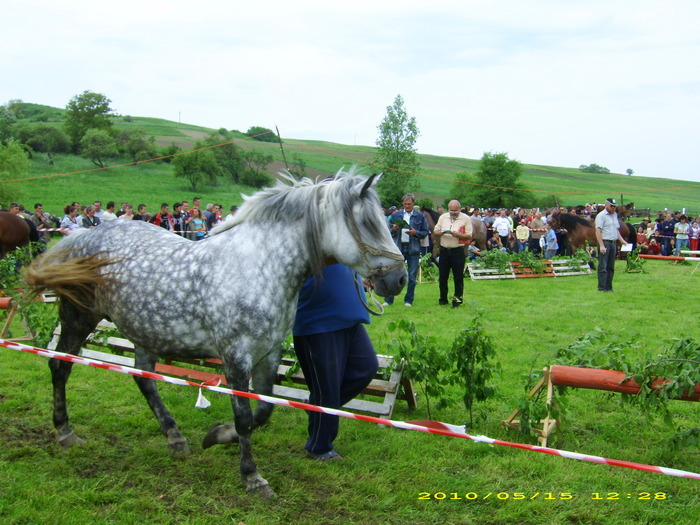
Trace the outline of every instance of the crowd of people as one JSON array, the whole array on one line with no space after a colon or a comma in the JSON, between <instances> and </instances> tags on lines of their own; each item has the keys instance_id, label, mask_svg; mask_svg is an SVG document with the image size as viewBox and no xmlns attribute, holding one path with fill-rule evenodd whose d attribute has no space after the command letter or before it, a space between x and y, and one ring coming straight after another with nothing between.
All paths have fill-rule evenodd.
<instances>
[{"instance_id":1,"label":"crowd of people","mask_svg":"<svg viewBox=\"0 0 700 525\"><path fill-rule=\"evenodd\" d=\"M211 203L201 207L201 198L195 196L191 208L188 200L173 203L172 212L169 203L162 203L158 212L154 214L150 213L145 204L138 204L135 213L132 203L122 202L118 210L114 201L109 201L103 209L102 201L96 200L90 205L82 205L78 202L73 202L65 206L62 212L57 215L44 210L43 203L35 203L32 212L19 203L11 203L9 211L25 219L35 226L38 231L38 240L46 245L50 240L52 231L57 231L63 235L69 235L77 229L89 229L111 220L132 220L149 222L190 240L197 241L203 239L209 231L219 224L232 219L237 210L237 206L231 206L228 215L222 216L222 204Z\"/></svg>"},{"instance_id":2,"label":"crowd of people","mask_svg":"<svg viewBox=\"0 0 700 525\"><path fill-rule=\"evenodd\" d=\"M572 255L565 231L555 229L551 220L555 214L570 213L589 220L592 229L603 230L596 222L596 217L615 212L615 221L625 220L617 215L614 199L575 207L557 207L547 210L519 208L511 209L482 209L471 206L462 207L456 199L449 203L447 213L442 207L436 210L436 227L430 228L425 216L433 211L425 208L422 212L415 208L415 196L408 194L403 197L403 208L392 207L384 210L393 239L407 262L409 278L404 304L408 307L413 305L420 256L432 252L440 252L437 263L439 269L440 305L448 304L447 295L448 274L453 273L455 282L455 293L452 299L453 307L463 303L463 284L461 280L466 259L473 260L484 255L484 251L498 250L515 253L529 251L536 256L549 259L558 255ZM674 213L663 211L654 223L648 218L641 220L637 230L636 243L642 252L677 256L682 248L697 250L700 238L700 217L692 217L680 212ZM612 240L612 234L606 229L607 238L600 238L595 246L589 246L590 253L607 254L603 270L614 267L608 259L617 255L617 250L603 249L605 243ZM475 219L483 224L486 232L485 246L481 247L471 239L477 234L470 229ZM604 279L601 290L611 290L611 271ZM391 306L395 298L387 297L384 306ZM633 244L633 239L622 239L624 243ZM433 242L439 243L439 250L434 250ZM616 234L614 239L618 242L621 238Z\"/></svg>"}]
</instances>

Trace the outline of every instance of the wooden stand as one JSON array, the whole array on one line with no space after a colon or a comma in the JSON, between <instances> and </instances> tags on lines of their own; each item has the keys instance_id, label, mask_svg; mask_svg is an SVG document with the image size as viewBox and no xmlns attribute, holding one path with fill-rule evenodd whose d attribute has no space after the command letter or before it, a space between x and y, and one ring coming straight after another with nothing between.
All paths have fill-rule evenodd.
<instances>
[{"instance_id":1,"label":"wooden stand","mask_svg":"<svg viewBox=\"0 0 700 525\"><path fill-rule=\"evenodd\" d=\"M6 339L6 336L15 317L19 310L16 304L11 297L0 297L0 309L7 310L8 312L7 317L0 331L0 338L12 341L27 341L32 339L32 335L29 335L29 331L25 324L24 327L26 335L21 337Z\"/></svg>"},{"instance_id":2,"label":"wooden stand","mask_svg":"<svg viewBox=\"0 0 700 525\"><path fill-rule=\"evenodd\" d=\"M397 398L406 400L410 408L416 408L416 396L412 381L402 377L402 363L395 364L393 356L378 355L379 369L377 375L359 397L349 402L342 408L390 418ZM134 367L133 353L134 347L131 342L116 335L116 325L103 319L84 344L91 348L82 348L80 354L85 357L126 366ZM219 378L222 385L226 385L226 379L220 374L221 360L215 359L164 358L157 362L155 372L202 382ZM295 370L296 360L284 358L278 368L276 382L273 388L273 395L285 398L308 402L310 392L305 388L306 382L301 370ZM60 335L60 325L54 331L54 337L47 347L50 351L56 349ZM389 379L384 379L384 374L389 375Z\"/></svg>"},{"instance_id":3,"label":"wooden stand","mask_svg":"<svg viewBox=\"0 0 700 525\"><path fill-rule=\"evenodd\" d=\"M536 434L538 439L538 444L543 447L547 447L547 441L550 434L561 422L558 418L555 419L548 415L544 420L539 420L542 425L542 429L536 428L532 428L532 432ZM535 396L546 386L546 401L547 405L553 405L553 385L549 368L545 367L543 370L543 377L527 395L531 398ZM501 422L502 425L509 428L519 430L521 423L519 419L516 418L521 410L517 409L505 420Z\"/></svg>"}]
</instances>

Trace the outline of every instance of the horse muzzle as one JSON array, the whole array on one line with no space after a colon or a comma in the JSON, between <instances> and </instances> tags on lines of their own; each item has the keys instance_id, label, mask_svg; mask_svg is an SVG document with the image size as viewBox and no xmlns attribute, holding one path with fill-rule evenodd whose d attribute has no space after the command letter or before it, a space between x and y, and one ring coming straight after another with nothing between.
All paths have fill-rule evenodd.
<instances>
[{"instance_id":1,"label":"horse muzzle","mask_svg":"<svg viewBox=\"0 0 700 525\"><path fill-rule=\"evenodd\" d=\"M374 285L374 291L379 295L383 297L399 295L408 282L408 276L403 262L402 262L377 273L370 279Z\"/></svg>"}]
</instances>

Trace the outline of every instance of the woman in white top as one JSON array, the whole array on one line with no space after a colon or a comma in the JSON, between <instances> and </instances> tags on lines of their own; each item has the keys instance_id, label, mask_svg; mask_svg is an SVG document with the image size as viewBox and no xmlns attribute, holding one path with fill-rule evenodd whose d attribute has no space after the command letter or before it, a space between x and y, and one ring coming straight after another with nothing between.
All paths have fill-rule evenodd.
<instances>
[{"instance_id":1,"label":"woman in white top","mask_svg":"<svg viewBox=\"0 0 700 525\"><path fill-rule=\"evenodd\" d=\"M678 256L680 251L683 247L688 248L688 243L690 226L687 219L687 215L680 215L679 222L675 224L674 229L674 233L676 236L676 241L674 254Z\"/></svg>"},{"instance_id":2,"label":"woman in white top","mask_svg":"<svg viewBox=\"0 0 700 525\"><path fill-rule=\"evenodd\" d=\"M76 207L71 205L67 208L67 212L60 224L61 232L64 235L69 235L72 231L81 227L77 218L77 213L78 211Z\"/></svg>"}]
</instances>

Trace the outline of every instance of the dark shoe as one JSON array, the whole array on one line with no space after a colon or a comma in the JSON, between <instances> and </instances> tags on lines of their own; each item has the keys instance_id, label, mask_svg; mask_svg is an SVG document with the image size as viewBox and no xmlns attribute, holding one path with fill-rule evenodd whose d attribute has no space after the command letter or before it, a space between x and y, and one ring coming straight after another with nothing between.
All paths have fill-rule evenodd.
<instances>
[{"instance_id":1,"label":"dark shoe","mask_svg":"<svg viewBox=\"0 0 700 525\"><path fill-rule=\"evenodd\" d=\"M321 454L318 454L307 451L306 452L307 457L314 460L319 461L336 461L345 459L333 450L329 451Z\"/></svg>"},{"instance_id":2,"label":"dark shoe","mask_svg":"<svg viewBox=\"0 0 700 525\"><path fill-rule=\"evenodd\" d=\"M452 302L452 307L455 308L456 308L462 305L463 303L462 299L457 297L453 297Z\"/></svg>"},{"instance_id":3,"label":"dark shoe","mask_svg":"<svg viewBox=\"0 0 700 525\"><path fill-rule=\"evenodd\" d=\"M446 300L444 300L440 299L439 301L439 305L441 306L448 305L448 301Z\"/></svg>"}]
</instances>

